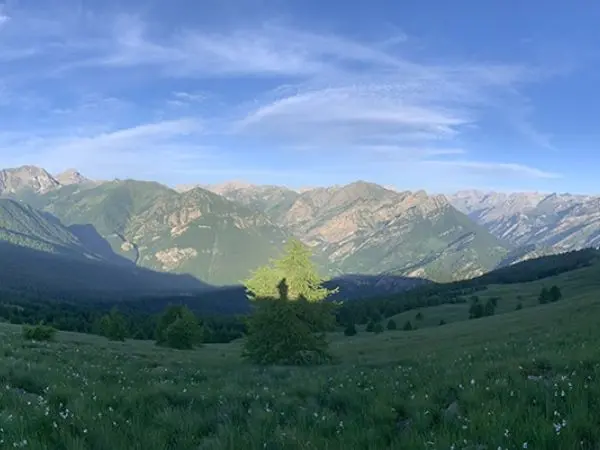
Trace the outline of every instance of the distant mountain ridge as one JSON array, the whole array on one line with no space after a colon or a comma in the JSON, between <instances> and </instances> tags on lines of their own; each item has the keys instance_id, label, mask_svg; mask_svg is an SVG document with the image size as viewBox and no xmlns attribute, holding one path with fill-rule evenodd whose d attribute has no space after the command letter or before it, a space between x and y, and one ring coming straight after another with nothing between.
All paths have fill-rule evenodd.
<instances>
[{"instance_id":1,"label":"distant mountain ridge","mask_svg":"<svg viewBox=\"0 0 600 450\"><path fill-rule=\"evenodd\" d=\"M33 166L2 170L0 195L24 202L57 218L91 255L114 262L174 273L188 273L212 285L238 284L256 268L280 253L283 242L295 235L312 248L315 260L323 272L331 277L342 277L357 274L364 276L410 277L443 282L475 277L497 268L533 257L599 244L600 201L594 197L530 193L502 194L467 191L448 196L428 194L424 191L401 191L364 181L357 181L346 185L295 190L273 185L258 185L237 181L213 185L190 185L171 188L159 183L128 180L92 182L73 168L55 176Z\"/></svg>"},{"instance_id":2,"label":"distant mountain ridge","mask_svg":"<svg viewBox=\"0 0 600 450\"><path fill-rule=\"evenodd\" d=\"M322 266L328 267L330 274L334 276L346 273L377 274L381 273L428 278L438 281L447 281L461 277L473 277L492 269L509 251L508 247L451 206L444 196L429 196L425 191L399 192L363 180L348 185L309 189L301 193L284 187L229 184L209 187L229 199L262 210L275 222L284 226L304 242L315 249Z\"/></svg>"},{"instance_id":3,"label":"distant mountain ridge","mask_svg":"<svg viewBox=\"0 0 600 450\"><path fill-rule=\"evenodd\" d=\"M462 191L448 197L450 201L457 209L462 211L497 237L511 243L516 248L526 253L525 249L530 249L532 255L552 254L592 247L597 249L600 245L600 197L588 195L525 193L514 193L510 194L475 191Z\"/></svg>"}]
</instances>

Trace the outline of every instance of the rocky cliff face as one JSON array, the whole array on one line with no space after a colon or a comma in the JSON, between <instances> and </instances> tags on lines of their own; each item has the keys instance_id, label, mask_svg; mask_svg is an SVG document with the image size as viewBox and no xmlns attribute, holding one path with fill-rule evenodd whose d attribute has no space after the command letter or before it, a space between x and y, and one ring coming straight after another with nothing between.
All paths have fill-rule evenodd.
<instances>
[{"instance_id":1,"label":"rocky cliff face","mask_svg":"<svg viewBox=\"0 0 600 450\"><path fill-rule=\"evenodd\" d=\"M228 198L261 209L275 221L313 248L317 259L333 275L344 273L376 274L386 272L402 275L423 277L441 281L475 276L493 268L508 251L507 247L450 205L444 196L429 196L424 191L412 192L397 192L372 183L359 181L345 186L309 189L301 193L275 186L254 186L220 191Z\"/></svg>"},{"instance_id":2,"label":"rocky cliff face","mask_svg":"<svg viewBox=\"0 0 600 450\"><path fill-rule=\"evenodd\" d=\"M45 170L34 166L21 166L23 167L0 170L0 195L14 194L21 191L28 190L37 193L44 193L59 186L61 184Z\"/></svg>"},{"instance_id":3,"label":"rocky cliff face","mask_svg":"<svg viewBox=\"0 0 600 450\"><path fill-rule=\"evenodd\" d=\"M474 220L487 228L492 234L511 243L515 246L523 248L523 253L527 254L527 249L536 249L531 255L547 254L600 246L600 197L564 194L519 193L509 194L473 191L465 191L449 196L450 202Z\"/></svg>"},{"instance_id":4,"label":"rocky cliff face","mask_svg":"<svg viewBox=\"0 0 600 450\"><path fill-rule=\"evenodd\" d=\"M78 170L74 169L69 169L57 175L56 174L55 178L59 183L62 186L74 185L87 183L92 181L82 175Z\"/></svg>"}]
</instances>

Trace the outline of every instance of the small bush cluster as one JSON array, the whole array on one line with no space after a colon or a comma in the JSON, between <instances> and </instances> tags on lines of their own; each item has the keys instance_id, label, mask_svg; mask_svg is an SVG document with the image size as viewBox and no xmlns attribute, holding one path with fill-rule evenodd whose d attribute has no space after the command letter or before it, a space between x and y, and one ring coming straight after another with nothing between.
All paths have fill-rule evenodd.
<instances>
[{"instance_id":1,"label":"small bush cluster","mask_svg":"<svg viewBox=\"0 0 600 450\"><path fill-rule=\"evenodd\" d=\"M28 340L37 341L52 341L56 334L57 330L50 326L40 324L35 326L29 326L25 325L23 328L23 337Z\"/></svg>"}]
</instances>

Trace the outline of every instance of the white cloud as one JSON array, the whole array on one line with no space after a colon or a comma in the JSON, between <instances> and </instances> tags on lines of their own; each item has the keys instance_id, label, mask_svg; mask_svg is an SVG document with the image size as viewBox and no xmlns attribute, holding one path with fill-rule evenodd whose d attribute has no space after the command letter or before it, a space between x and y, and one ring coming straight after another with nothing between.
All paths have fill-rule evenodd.
<instances>
[{"instance_id":1,"label":"white cloud","mask_svg":"<svg viewBox=\"0 0 600 450\"><path fill-rule=\"evenodd\" d=\"M52 165L63 158L73 160L67 165L133 165L145 154L144 164L150 168L149 153L159 154L162 169L175 168L181 158L195 158L196 150L205 155L208 150L196 142L202 128L197 120L180 119L180 115L197 115L201 104L203 113L213 121L207 132L224 129L232 131L230 137L245 145L246 138L257 139L259 144L275 149L316 148L318 158L326 152L353 156L361 162L370 157L384 161L421 161L488 173L493 169L539 178L548 173L509 162L498 164L470 161L482 156L470 148L468 161L463 159L469 147L464 134L478 127L487 108L503 111L506 121L536 145L549 147L548 136L533 127L530 112L523 109L519 85L535 80L538 72L520 64L453 62L438 63L406 56L405 47L411 40L398 30L388 39L366 42L330 34L301 30L287 24L273 23L212 33L204 29L168 29L160 24L150 23L137 16L118 16L72 15L64 24L53 19L29 18L24 30L32 31L37 19L41 25L34 41L28 40L26 31L12 38L13 47L0 49L0 61L26 56L39 64L28 74L62 74L54 80L83 80L89 85L96 75L99 98L111 98L111 83L103 78L103 74L132 74L134 82L141 80L150 89L142 105L128 105L123 113L113 114L117 107L102 103L92 111L84 109L88 117L97 120L92 130L88 122L73 136L71 127L57 128L51 136L21 141L21 147ZM223 97L227 97L226 113L215 114L215 103L202 91L205 78L223 80ZM60 104L45 109L73 118L84 111L81 106ZM261 78L259 90L244 93L244 102L235 96L244 89L257 89L248 77ZM152 83L175 83L155 95ZM149 117L160 117L162 121L127 127L132 122L150 122ZM162 105L146 106L158 96L163 94ZM16 18L12 33L19 30ZM175 87L183 78L187 85ZM52 41L51 51L43 44Z\"/></svg>"},{"instance_id":2,"label":"white cloud","mask_svg":"<svg viewBox=\"0 0 600 450\"><path fill-rule=\"evenodd\" d=\"M75 166L85 173L103 175L110 172L118 176L133 176L137 173L166 173L183 169L215 155L215 151L204 146L198 142L198 137L203 133L198 119L188 118L184 119L142 124L133 127L102 132L79 130L71 136L65 136L64 133L38 136L28 136L21 134L10 134L0 135L0 154L6 166L16 166L34 161L52 171L58 171L68 167Z\"/></svg>"},{"instance_id":3,"label":"white cloud","mask_svg":"<svg viewBox=\"0 0 600 450\"><path fill-rule=\"evenodd\" d=\"M410 99L406 99L389 91L386 86L354 86L308 92L284 98L258 108L250 113L236 125L237 132L254 130L271 135L283 134L285 138L290 135L303 139L322 139L324 144L334 135L344 134L351 143L367 140L374 135L409 133L415 132L432 137L455 135L459 127L472 121L466 112L435 105L427 105Z\"/></svg>"},{"instance_id":4,"label":"white cloud","mask_svg":"<svg viewBox=\"0 0 600 450\"><path fill-rule=\"evenodd\" d=\"M421 162L424 166L435 166L439 168L458 169L474 172L483 172L489 175L494 175L498 176L507 175L535 178L550 179L562 178L560 174L545 171L525 165L514 163L483 162L462 160L426 160Z\"/></svg>"}]
</instances>

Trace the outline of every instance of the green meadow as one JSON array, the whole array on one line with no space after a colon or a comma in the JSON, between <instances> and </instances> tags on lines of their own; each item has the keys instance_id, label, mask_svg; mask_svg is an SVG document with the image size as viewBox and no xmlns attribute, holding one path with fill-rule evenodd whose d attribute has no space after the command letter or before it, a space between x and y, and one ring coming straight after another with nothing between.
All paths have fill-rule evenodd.
<instances>
[{"instance_id":1,"label":"green meadow","mask_svg":"<svg viewBox=\"0 0 600 450\"><path fill-rule=\"evenodd\" d=\"M589 268L560 275L552 280L561 283L565 299L549 305L535 305L533 298L545 281L489 288L485 294L502 296L497 315L474 320L466 320L409 331L387 331L377 334L361 332L352 338L339 333L331 333L331 349L337 359L334 364L312 367L255 367L240 358L241 340L226 344L206 344L190 352L161 348L148 341L111 342L97 336L59 332L54 342L35 342L23 340L20 326L0 325L2 365L0 369L0 448L50 449L54 450L273 449L583 449L600 449L600 326L600 301L593 270ZM448 305L420 310L426 318L443 312ZM515 312L513 305L518 295L524 298L525 308Z\"/></svg>"}]
</instances>

